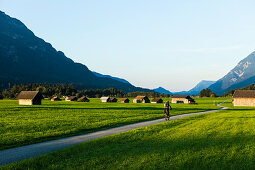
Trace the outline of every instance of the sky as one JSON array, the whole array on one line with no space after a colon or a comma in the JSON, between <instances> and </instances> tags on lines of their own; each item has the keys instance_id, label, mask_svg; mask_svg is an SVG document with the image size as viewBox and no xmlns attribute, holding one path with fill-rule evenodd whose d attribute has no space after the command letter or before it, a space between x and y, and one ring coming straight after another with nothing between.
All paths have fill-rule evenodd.
<instances>
[{"instance_id":1,"label":"sky","mask_svg":"<svg viewBox=\"0 0 255 170\"><path fill-rule=\"evenodd\" d=\"M174 0L71 0L0 0L0 10L11 16L20 20L39 37L52 44L55 49L64 52L67 57L84 64L91 70L101 73L124 78L136 86L153 89L161 86L173 92L186 90L190 89L202 80L217 80L221 78L237 65L239 61L255 50L255 0L249 0Z\"/></svg>"}]
</instances>

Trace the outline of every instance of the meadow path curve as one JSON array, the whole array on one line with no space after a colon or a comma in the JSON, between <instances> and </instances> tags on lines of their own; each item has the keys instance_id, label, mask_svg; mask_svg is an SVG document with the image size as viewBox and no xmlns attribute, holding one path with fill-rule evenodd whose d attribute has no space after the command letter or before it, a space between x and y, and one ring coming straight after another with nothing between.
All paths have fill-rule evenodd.
<instances>
[{"instance_id":1,"label":"meadow path curve","mask_svg":"<svg viewBox=\"0 0 255 170\"><path fill-rule=\"evenodd\" d=\"M70 137L54 140L40 143L23 146L4 150L0 150L0 166L6 164L15 162L34 157L47 153L59 150L78 144L95 139L116 134L138 128L165 122L165 121L164 117L160 119L137 123L109 129L91 133L87 134ZM189 116L207 113L210 113L228 109L228 107L223 107L219 105L221 109L214 110L202 112L183 114L170 117L170 120L174 120L182 118Z\"/></svg>"}]
</instances>

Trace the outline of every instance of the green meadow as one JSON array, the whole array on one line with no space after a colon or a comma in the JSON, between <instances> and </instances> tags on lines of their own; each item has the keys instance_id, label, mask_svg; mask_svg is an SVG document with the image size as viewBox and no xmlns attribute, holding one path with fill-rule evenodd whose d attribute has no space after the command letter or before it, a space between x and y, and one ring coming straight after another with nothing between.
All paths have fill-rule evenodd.
<instances>
[{"instance_id":1,"label":"green meadow","mask_svg":"<svg viewBox=\"0 0 255 170\"><path fill-rule=\"evenodd\" d=\"M36 158L25 160L21 162L12 164L2 167L4 169L254 169L255 165L255 108L247 107L238 107L233 108L231 103L224 104L231 107L229 110L193 116L133 130L119 134L84 143L59 151L41 156Z\"/></svg>"},{"instance_id":2,"label":"green meadow","mask_svg":"<svg viewBox=\"0 0 255 170\"><path fill-rule=\"evenodd\" d=\"M91 99L91 102L87 103L79 102L70 102L62 101L54 102L47 100L42 100L42 105L26 106L18 105L18 100L0 100L0 149L5 149L54 139L97 131L110 128L133 123L160 118L164 118L163 109L163 104L154 104L148 103L144 104L140 103L101 103L99 99ZM199 105L175 104L172 105L173 109L170 115L175 115L194 112L199 112L219 108L215 105L215 101L220 102L225 100L225 98L206 98L202 99L196 99ZM170 99L164 99L165 101Z\"/></svg>"}]
</instances>

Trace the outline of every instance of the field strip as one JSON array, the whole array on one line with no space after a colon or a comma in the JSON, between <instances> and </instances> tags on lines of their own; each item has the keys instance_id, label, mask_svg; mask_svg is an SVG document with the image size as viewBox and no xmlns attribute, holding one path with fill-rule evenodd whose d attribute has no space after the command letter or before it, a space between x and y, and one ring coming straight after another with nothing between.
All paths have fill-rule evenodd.
<instances>
[{"instance_id":1,"label":"field strip","mask_svg":"<svg viewBox=\"0 0 255 170\"><path fill-rule=\"evenodd\" d=\"M116 134L138 128L165 122L165 121L164 117L160 119L137 123L123 126L109 129L91 133L87 134L70 137L40 143L34 144L3 150L0 151L0 165L4 165L6 164L15 162L30 158L44 154L62 149L81 143L95 139ZM202 112L183 114L170 117L170 120L174 120L186 117L188 116L214 112L229 109L226 107L222 107L221 109Z\"/></svg>"}]
</instances>

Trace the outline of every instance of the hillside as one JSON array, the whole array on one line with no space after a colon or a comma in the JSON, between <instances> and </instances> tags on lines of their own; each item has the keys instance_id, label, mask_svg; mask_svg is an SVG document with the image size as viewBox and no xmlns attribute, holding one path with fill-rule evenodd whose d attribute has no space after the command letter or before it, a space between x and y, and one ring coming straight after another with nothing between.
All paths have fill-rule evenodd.
<instances>
[{"instance_id":1,"label":"hillside","mask_svg":"<svg viewBox=\"0 0 255 170\"><path fill-rule=\"evenodd\" d=\"M84 65L80 63L76 63L71 59L66 57L64 53L53 48L51 44L36 36L20 21L7 15L3 12L0 11L0 61L1 59L0 68L0 88L6 88L10 85L22 83L59 83L72 84L81 89L81 88L96 89L111 88L121 89L127 92L138 91L152 91L147 89L138 88L130 84L125 83L106 77L100 77L96 76Z\"/></svg>"},{"instance_id":2,"label":"hillside","mask_svg":"<svg viewBox=\"0 0 255 170\"><path fill-rule=\"evenodd\" d=\"M209 87L213 91L219 94L222 94L230 89L241 88L253 83L255 83L255 52L252 52L251 54L246 57L246 58L239 62L237 66L229 72L229 73L219 80L214 84Z\"/></svg>"},{"instance_id":3,"label":"hillside","mask_svg":"<svg viewBox=\"0 0 255 170\"><path fill-rule=\"evenodd\" d=\"M123 83L130 84L131 84L131 83L124 79L118 77L114 77L110 75L104 75L100 73L95 72L91 72L98 77L101 77L113 79L119 81Z\"/></svg>"},{"instance_id":4,"label":"hillside","mask_svg":"<svg viewBox=\"0 0 255 170\"><path fill-rule=\"evenodd\" d=\"M152 90L154 91L161 94L171 94L169 95L173 94L168 90L166 90L166 89L162 87L158 87L158 88Z\"/></svg>"},{"instance_id":5,"label":"hillside","mask_svg":"<svg viewBox=\"0 0 255 170\"><path fill-rule=\"evenodd\" d=\"M188 91L190 94L199 94L201 90L208 88L209 86L215 83L215 81L211 81L203 80L202 81L198 83L195 87Z\"/></svg>"},{"instance_id":6,"label":"hillside","mask_svg":"<svg viewBox=\"0 0 255 170\"><path fill-rule=\"evenodd\" d=\"M215 83L215 81L211 81L203 80L199 82L195 87L188 91L175 92L174 94L183 95L197 95L201 92L200 91L207 88L211 85Z\"/></svg>"}]
</instances>

